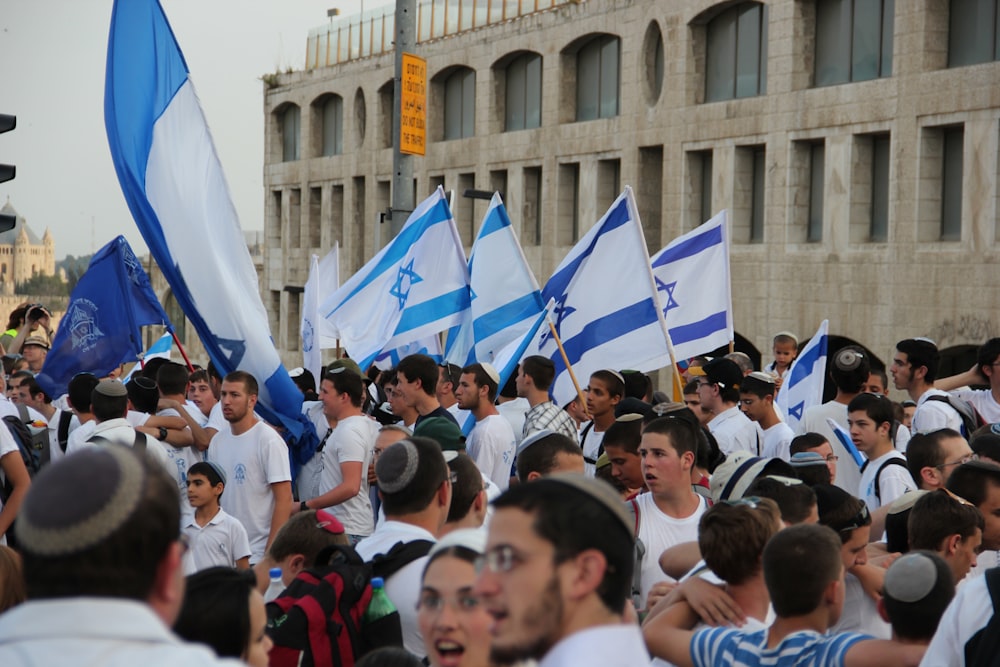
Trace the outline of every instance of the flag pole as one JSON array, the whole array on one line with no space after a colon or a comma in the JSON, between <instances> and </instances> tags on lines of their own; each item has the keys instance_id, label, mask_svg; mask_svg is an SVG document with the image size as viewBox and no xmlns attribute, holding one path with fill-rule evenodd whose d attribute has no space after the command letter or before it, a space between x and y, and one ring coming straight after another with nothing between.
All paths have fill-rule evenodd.
<instances>
[{"instance_id":1,"label":"flag pole","mask_svg":"<svg viewBox=\"0 0 1000 667\"><path fill-rule=\"evenodd\" d=\"M193 373L195 369L189 359L187 354L178 337L174 331L170 330L171 335L173 340L177 346L187 367L189 371Z\"/></svg>"},{"instance_id":2,"label":"flag pole","mask_svg":"<svg viewBox=\"0 0 1000 667\"><path fill-rule=\"evenodd\" d=\"M561 355L563 359L581 404L584 413L587 414L586 401L584 397L580 386L569 361L561 340L551 319L546 314L546 318L550 331L556 342Z\"/></svg>"}]
</instances>

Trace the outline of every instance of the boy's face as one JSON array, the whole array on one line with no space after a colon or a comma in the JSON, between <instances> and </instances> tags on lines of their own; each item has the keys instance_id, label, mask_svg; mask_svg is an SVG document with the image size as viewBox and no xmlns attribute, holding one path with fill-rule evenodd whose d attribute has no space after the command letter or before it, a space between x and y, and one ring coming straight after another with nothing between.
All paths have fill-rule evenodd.
<instances>
[{"instance_id":1,"label":"boy's face","mask_svg":"<svg viewBox=\"0 0 1000 667\"><path fill-rule=\"evenodd\" d=\"M203 507L216 500L222 493L224 487L221 483L213 487L207 477L198 473L192 474L188 473L187 494L189 502L193 508L198 508Z\"/></svg>"},{"instance_id":2,"label":"boy's face","mask_svg":"<svg viewBox=\"0 0 1000 667\"><path fill-rule=\"evenodd\" d=\"M589 385L587 389L587 409L591 416L596 417L605 415L614 410L615 405L620 401L620 397L616 396L612 397L604 381L597 378L591 377Z\"/></svg>"},{"instance_id":3,"label":"boy's face","mask_svg":"<svg viewBox=\"0 0 1000 667\"><path fill-rule=\"evenodd\" d=\"M761 421L771 402L767 396L763 398L751 393L741 393L739 406L742 412L750 419L757 422Z\"/></svg>"},{"instance_id":4,"label":"boy's face","mask_svg":"<svg viewBox=\"0 0 1000 667\"><path fill-rule=\"evenodd\" d=\"M888 439L889 423L878 425L865 411L859 410L849 413L848 422L851 440L858 450L866 455L875 450L882 441Z\"/></svg>"},{"instance_id":5,"label":"boy's face","mask_svg":"<svg viewBox=\"0 0 1000 667\"><path fill-rule=\"evenodd\" d=\"M612 468L612 476L630 489L639 489L645 486L642 470L641 460L638 454L627 452L624 447L612 445L605 445L605 451L609 458Z\"/></svg>"},{"instance_id":6,"label":"boy's face","mask_svg":"<svg viewBox=\"0 0 1000 667\"><path fill-rule=\"evenodd\" d=\"M790 342L776 343L773 346L773 354L777 368L787 368L797 356L797 349L796 345Z\"/></svg>"}]
</instances>

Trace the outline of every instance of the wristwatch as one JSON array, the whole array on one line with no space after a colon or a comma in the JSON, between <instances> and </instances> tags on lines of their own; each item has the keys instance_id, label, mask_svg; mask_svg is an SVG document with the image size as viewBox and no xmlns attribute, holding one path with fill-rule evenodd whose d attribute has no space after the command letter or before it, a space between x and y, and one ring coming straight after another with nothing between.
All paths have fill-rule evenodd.
<instances>
[{"instance_id":1,"label":"wristwatch","mask_svg":"<svg viewBox=\"0 0 1000 667\"><path fill-rule=\"evenodd\" d=\"M168 432L167 428L161 426L159 429L159 440L162 442L166 442Z\"/></svg>"},{"instance_id":2,"label":"wristwatch","mask_svg":"<svg viewBox=\"0 0 1000 667\"><path fill-rule=\"evenodd\" d=\"M301 501L300 504L300 511L305 512L303 511L307 511L310 509L307 505L307 501Z\"/></svg>"}]
</instances>

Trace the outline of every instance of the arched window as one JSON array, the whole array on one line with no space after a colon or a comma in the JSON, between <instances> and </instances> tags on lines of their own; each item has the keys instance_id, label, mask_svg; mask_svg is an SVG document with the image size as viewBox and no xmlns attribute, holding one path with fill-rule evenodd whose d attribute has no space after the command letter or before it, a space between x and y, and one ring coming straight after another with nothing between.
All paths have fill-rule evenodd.
<instances>
[{"instance_id":1,"label":"arched window","mask_svg":"<svg viewBox=\"0 0 1000 667\"><path fill-rule=\"evenodd\" d=\"M620 39L611 35L601 35L588 42L577 52L576 65L576 120L581 121L618 116L619 110Z\"/></svg>"},{"instance_id":2,"label":"arched window","mask_svg":"<svg viewBox=\"0 0 1000 667\"><path fill-rule=\"evenodd\" d=\"M714 101L758 96L766 93L768 16L768 6L759 3L745 2L724 11L711 20L707 26L705 101Z\"/></svg>"},{"instance_id":3,"label":"arched window","mask_svg":"<svg viewBox=\"0 0 1000 667\"><path fill-rule=\"evenodd\" d=\"M339 155L343 153L343 99L338 95L332 95L327 98L322 107L322 156L328 156Z\"/></svg>"},{"instance_id":4,"label":"arched window","mask_svg":"<svg viewBox=\"0 0 1000 667\"><path fill-rule=\"evenodd\" d=\"M444 139L449 140L475 136L475 91L476 77L474 69L461 68L450 75L445 82L444 87L445 98L444 121Z\"/></svg>"},{"instance_id":5,"label":"arched window","mask_svg":"<svg viewBox=\"0 0 1000 667\"><path fill-rule=\"evenodd\" d=\"M290 105L283 113L281 117L282 149L282 160L286 162L298 160L300 155L300 110L298 106Z\"/></svg>"},{"instance_id":6,"label":"arched window","mask_svg":"<svg viewBox=\"0 0 1000 667\"><path fill-rule=\"evenodd\" d=\"M541 90L542 57L534 53L524 53L510 62L505 71L505 131L513 131L540 127L542 101Z\"/></svg>"}]
</instances>

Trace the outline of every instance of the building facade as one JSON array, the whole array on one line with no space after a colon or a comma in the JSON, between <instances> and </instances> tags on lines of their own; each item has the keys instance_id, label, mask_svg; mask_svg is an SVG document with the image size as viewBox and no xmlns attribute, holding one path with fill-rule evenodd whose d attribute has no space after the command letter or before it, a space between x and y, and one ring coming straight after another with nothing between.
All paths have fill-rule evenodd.
<instances>
[{"instance_id":1,"label":"building facade","mask_svg":"<svg viewBox=\"0 0 1000 667\"><path fill-rule=\"evenodd\" d=\"M47 226L41 238L29 227L25 219L17 212L8 199L0 210L0 214L15 216L15 226L11 229L0 233L0 293L12 296L15 292L15 287L36 275L55 276L54 238Z\"/></svg>"},{"instance_id":2,"label":"building facade","mask_svg":"<svg viewBox=\"0 0 1000 667\"><path fill-rule=\"evenodd\" d=\"M859 342L886 361L899 338L929 335L944 349L973 345L1000 334L999 273L1000 63L998 0L775 0L771 2L540 0L459 2L451 0L422 5L415 53L428 61L427 154L413 159L417 201L440 185L455 192L453 213L467 248L471 246L488 202L461 197L465 189L500 190L529 261L541 283L627 184L634 188L650 254L723 209L730 211L734 321L743 345L770 360L771 335L785 329L807 338L826 317L832 334ZM276 342L290 364L301 360L298 336L301 296L311 256L340 243L343 280L388 242L388 226L376 222L390 204L393 55L385 47L386 26L368 15L366 23L315 30L308 42L307 70L265 77L265 245L261 287Z\"/></svg>"}]
</instances>

